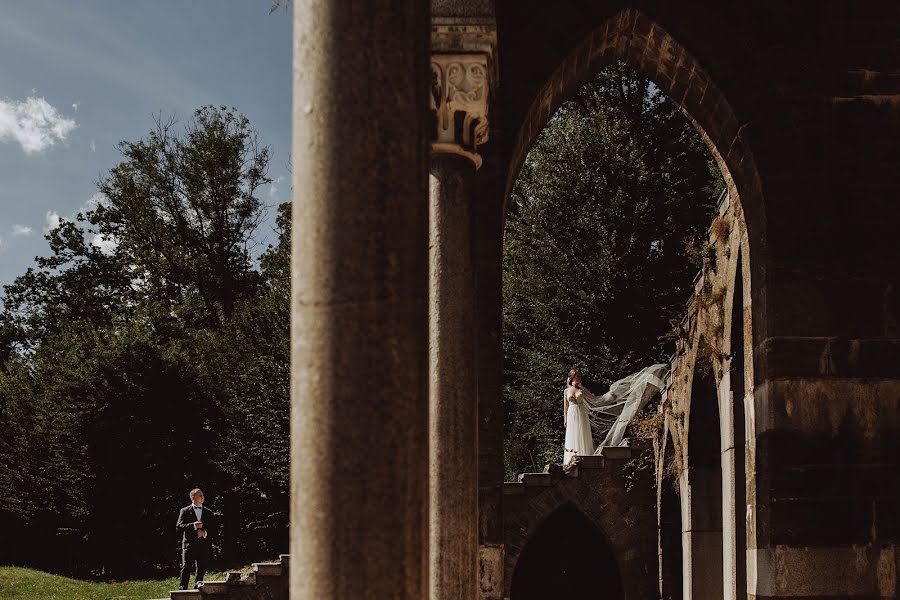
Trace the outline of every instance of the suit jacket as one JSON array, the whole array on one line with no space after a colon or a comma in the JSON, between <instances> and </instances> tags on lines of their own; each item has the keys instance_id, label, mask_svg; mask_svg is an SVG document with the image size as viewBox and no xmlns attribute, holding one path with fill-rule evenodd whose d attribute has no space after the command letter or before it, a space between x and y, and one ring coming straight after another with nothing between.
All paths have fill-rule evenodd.
<instances>
[{"instance_id":1,"label":"suit jacket","mask_svg":"<svg viewBox=\"0 0 900 600\"><path fill-rule=\"evenodd\" d=\"M183 546L189 546L195 543L209 543L215 531L216 520L212 509L205 505L202 507L202 525L201 529L207 532L207 538L199 538L193 525L197 520L192 504L180 509L176 526L177 532L182 535L182 542Z\"/></svg>"}]
</instances>

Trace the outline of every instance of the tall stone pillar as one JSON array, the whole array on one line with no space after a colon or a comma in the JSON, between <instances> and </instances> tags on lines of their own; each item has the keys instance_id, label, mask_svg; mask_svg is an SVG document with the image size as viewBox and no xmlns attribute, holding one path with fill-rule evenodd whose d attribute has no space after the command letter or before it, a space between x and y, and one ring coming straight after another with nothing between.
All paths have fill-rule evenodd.
<instances>
[{"instance_id":1,"label":"tall stone pillar","mask_svg":"<svg viewBox=\"0 0 900 600\"><path fill-rule=\"evenodd\" d=\"M477 594L478 538L478 416L476 358L475 279L473 253L472 183L475 167L470 159L459 155L437 153L431 159L429 344L430 372L430 452L431 600L474 600Z\"/></svg>"},{"instance_id":2,"label":"tall stone pillar","mask_svg":"<svg viewBox=\"0 0 900 600\"><path fill-rule=\"evenodd\" d=\"M447 30L437 26L432 37L431 83L432 147L430 196L429 331L430 386L430 600L475 600L479 594L478 447L477 306L476 299L474 175L483 162L476 148L487 139L488 125L487 116L490 81L489 53L460 53L465 37L457 37L454 44L445 45Z\"/></svg>"},{"instance_id":3,"label":"tall stone pillar","mask_svg":"<svg viewBox=\"0 0 900 600\"><path fill-rule=\"evenodd\" d=\"M429 16L428 3L403 0L387 11L377 4L342 0L310 0L294 3L292 307L290 596L292 600L422 599L428 597L427 344L427 72Z\"/></svg>"}]
</instances>

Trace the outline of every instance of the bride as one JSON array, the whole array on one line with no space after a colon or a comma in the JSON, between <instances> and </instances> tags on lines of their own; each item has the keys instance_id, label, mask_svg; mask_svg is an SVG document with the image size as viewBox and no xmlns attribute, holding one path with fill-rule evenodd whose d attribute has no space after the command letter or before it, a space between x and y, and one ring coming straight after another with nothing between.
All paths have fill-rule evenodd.
<instances>
[{"instance_id":1,"label":"bride","mask_svg":"<svg viewBox=\"0 0 900 600\"><path fill-rule=\"evenodd\" d=\"M590 400L595 401L599 399L588 390L582 386L581 375L579 369L572 369L568 375L566 388L564 392L564 417L565 439L563 464L567 464L575 456L585 456L594 454L594 449L589 416L589 409L586 401Z\"/></svg>"},{"instance_id":2,"label":"bride","mask_svg":"<svg viewBox=\"0 0 900 600\"><path fill-rule=\"evenodd\" d=\"M576 368L569 371L564 397L564 415L565 439L563 465L568 464L574 457L597 454L602 447L622 445L628 423L664 388L669 365L654 364L613 383L607 393L598 397L582 385L581 372ZM592 432L597 433L600 444L594 448Z\"/></svg>"}]
</instances>

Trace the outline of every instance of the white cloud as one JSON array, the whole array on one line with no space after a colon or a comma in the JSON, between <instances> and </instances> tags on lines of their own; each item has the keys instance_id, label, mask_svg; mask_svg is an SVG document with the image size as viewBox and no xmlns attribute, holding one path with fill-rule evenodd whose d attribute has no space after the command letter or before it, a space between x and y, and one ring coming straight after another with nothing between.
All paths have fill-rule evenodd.
<instances>
[{"instance_id":1,"label":"white cloud","mask_svg":"<svg viewBox=\"0 0 900 600\"><path fill-rule=\"evenodd\" d=\"M59 141L64 141L76 127L76 122L63 116L43 98L32 95L23 101L15 101L8 99L0 99L0 141L11 141L18 142L26 154L40 152L49 148Z\"/></svg>"},{"instance_id":2,"label":"white cloud","mask_svg":"<svg viewBox=\"0 0 900 600\"><path fill-rule=\"evenodd\" d=\"M96 152L96 145L95 140L92 139L89 145L91 152Z\"/></svg>"},{"instance_id":3,"label":"white cloud","mask_svg":"<svg viewBox=\"0 0 900 600\"><path fill-rule=\"evenodd\" d=\"M12 227L12 232L13 236L26 236L30 235L33 231L31 227L18 224L14 224Z\"/></svg>"},{"instance_id":4,"label":"white cloud","mask_svg":"<svg viewBox=\"0 0 900 600\"><path fill-rule=\"evenodd\" d=\"M46 222L45 231L50 231L60 226L61 220L60 215L55 211L48 211L46 214Z\"/></svg>"},{"instance_id":5,"label":"white cloud","mask_svg":"<svg viewBox=\"0 0 900 600\"><path fill-rule=\"evenodd\" d=\"M112 253L118 245L118 240L112 236L108 237L99 233L94 235L93 239L91 240L91 244L97 248L103 253L108 255Z\"/></svg>"},{"instance_id":6,"label":"white cloud","mask_svg":"<svg viewBox=\"0 0 900 600\"><path fill-rule=\"evenodd\" d=\"M77 112L78 110L78 103L72 103L72 105L71 105L74 111Z\"/></svg>"},{"instance_id":7,"label":"white cloud","mask_svg":"<svg viewBox=\"0 0 900 600\"><path fill-rule=\"evenodd\" d=\"M284 176L280 176L270 183L267 191L268 199L271 201L275 201L280 190L280 186L284 180Z\"/></svg>"},{"instance_id":8,"label":"white cloud","mask_svg":"<svg viewBox=\"0 0 900 600\"><path fill-rule=\"evenodd\" d=\"M68 217L63 217L56 211L47 211L45 218L46 223L43 231L48 232L60 226L62 219L74 222L79 214L89 212L95 209L100 205L108 203L108 198L102 192L96 192ZM97 233L91 242L100 247L105 247L109 240L104 240Z\"/></svg>"},{"instance_id":9,"label":"white cloud","mask_svg":"<svg viewBox=\"0 0 900 600\"><path fill-rule=\"evenodd\" d=\"M95 209L100 205L108 203L108 198L101 192L95 192L89 199L85 201L73 215L73 220L78 213L86 213Z\"/></svg>"}]
</instances>

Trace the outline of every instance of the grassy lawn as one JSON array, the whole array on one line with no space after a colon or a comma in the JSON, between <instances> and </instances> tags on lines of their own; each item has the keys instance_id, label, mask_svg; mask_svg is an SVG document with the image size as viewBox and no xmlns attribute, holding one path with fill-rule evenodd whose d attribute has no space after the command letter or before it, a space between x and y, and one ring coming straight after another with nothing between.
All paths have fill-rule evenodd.
<instances>
[{"instance_id":1,"label":"grassy lawn","mask_svg":"<svg viewBox=\"0 0 900 600\"><path fill-rule=\"evenodd\" d=\"M142 600L168 598L168 593L178 587L178 581L176 577L165 579L127 581L104 583L78 580L18 567L0 567L0 598L7 600ZM206 579L212 580L224 578L224 573L208 573Z\"/></svg>"}]
</instances>

